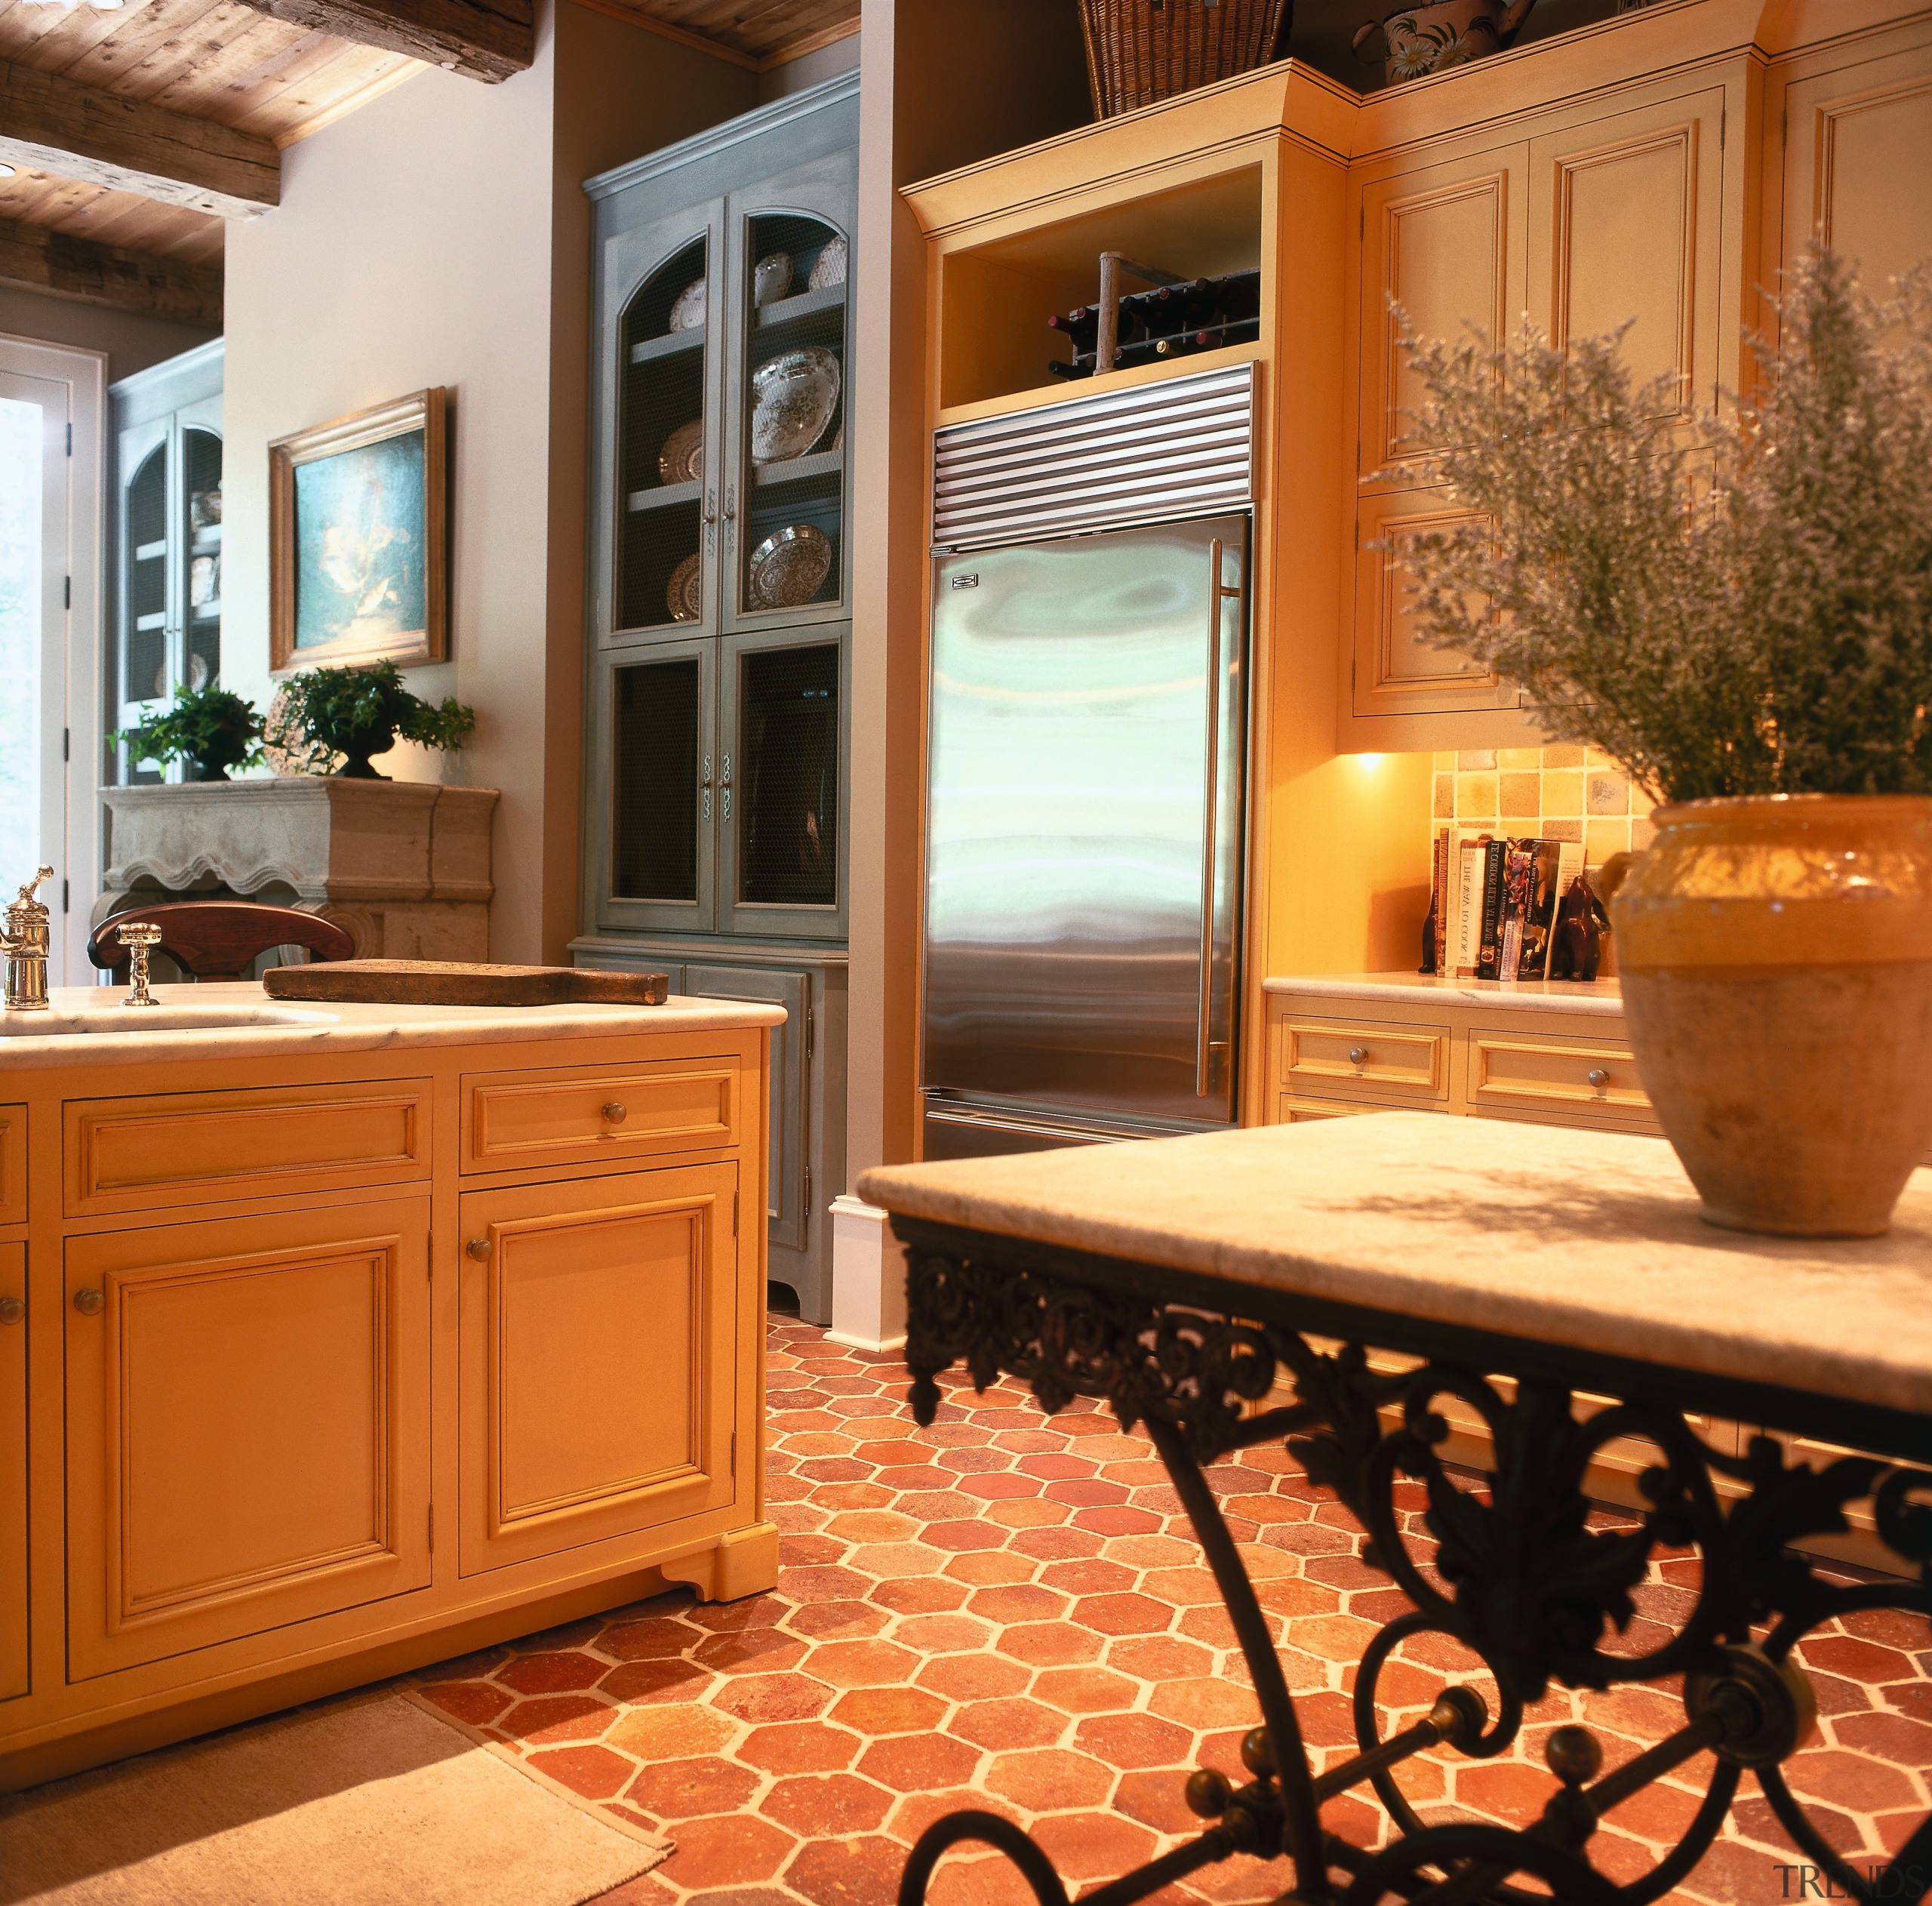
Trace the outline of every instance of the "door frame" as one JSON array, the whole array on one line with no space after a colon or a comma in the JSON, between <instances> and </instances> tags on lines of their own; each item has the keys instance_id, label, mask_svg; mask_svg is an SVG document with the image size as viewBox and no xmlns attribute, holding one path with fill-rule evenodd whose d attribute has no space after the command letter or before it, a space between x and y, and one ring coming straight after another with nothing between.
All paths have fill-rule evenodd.
<instances>
[{"instance_id":1,"label":"door frame","mask_svg":"<svg viewBox=\"0 0 1932 1906\"><path fill-rule=\"evenodd\" d=\"M105 809L98 796L105 762L105 709L103 685L106 354L0 332L0 369L66 386L72 442L67 466L67 573L70 583L66 623L65 814L60 833L66 849L54 867L62 907L52 905L50 984L93 984L99 978L86 962L85 924L99 894L106 858Z\"/></svg>"}]
</instances>

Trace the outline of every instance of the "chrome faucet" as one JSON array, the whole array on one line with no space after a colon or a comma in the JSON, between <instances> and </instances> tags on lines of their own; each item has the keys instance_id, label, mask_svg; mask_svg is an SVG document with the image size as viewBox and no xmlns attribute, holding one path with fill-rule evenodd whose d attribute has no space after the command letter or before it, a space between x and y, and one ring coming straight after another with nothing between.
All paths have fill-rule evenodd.
<instances>
[{"instance_id":1,"label":"chrome faucet","mask_svg":"<svg viewBox=\"0 0 1932 1906\"><path fill-rule=\"evenodd\" d=\"M0 939L0 955L5 956L5 1007L8 1011L48 1009L48 968L50 947L50 917L48 908L34 898L35 888L53 876L52 867L42 864L32 880L18 888L18 898L5 908L5 933Z\"/></svg>"}]
</instances>

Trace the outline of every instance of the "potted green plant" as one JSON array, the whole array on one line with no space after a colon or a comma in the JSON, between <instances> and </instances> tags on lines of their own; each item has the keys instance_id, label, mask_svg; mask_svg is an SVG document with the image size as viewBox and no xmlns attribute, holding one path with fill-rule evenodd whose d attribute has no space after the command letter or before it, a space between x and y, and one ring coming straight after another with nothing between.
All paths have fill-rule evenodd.
<instances>
[{"instance_id":1,"label":"potted green plant","mask_svg":"<svg viewBox=\"0 0 1932 1906\"><path fill-rule=\"evenodd\" d=\"M262 759L263 717L251 703L235 693L214 685L194 690L183 686L176 688L171 704L161 713L148 716L132 728L114 733L109 739L126 745L134 762L183 761L190 781L226 781L230 768L255 766Z\"/></svg>"},{"instance_id":2,"label":"potted green plant","mask_svg":"<svg viewBox=\"0 0 1932 1906\"><path fill-rule=\"evenodd\" d=\"M451 753L463 748L475 728L475 711L451 697L433 705L408 690L396 663L386 660L366 667L318 668L291 676L278 696L266 741L301 771L360 779L386 779L371 765L371 757L386 752L399 737Z\"/></svg>"},{"instance_id":3,"label":"potted green plant","mask_svg":"<svg viewBox=\"0 0 1932 1906\"><path fill-rule=\"evenodd\" d=\"M1601 747L1658 801L1649 850L1606 870L1629 1037L1647 1091L1712 1221L1748 1230L1814 1236L1878 1234L1932 1135L1932 260L1878 305L1862 296L1841 261L1820 250L1787 276L1777 341L1755 340L1756 387L1730 408L1686 421L1685 396L1669 378L1640 387L1609 337L1553 347L1528 327L1510 340L1410 341L1410 358L1429 393L1418 436L1472 521L1411 546L1424 632L1519 684L1548 735Z\"/></svg>"}]
</instances>

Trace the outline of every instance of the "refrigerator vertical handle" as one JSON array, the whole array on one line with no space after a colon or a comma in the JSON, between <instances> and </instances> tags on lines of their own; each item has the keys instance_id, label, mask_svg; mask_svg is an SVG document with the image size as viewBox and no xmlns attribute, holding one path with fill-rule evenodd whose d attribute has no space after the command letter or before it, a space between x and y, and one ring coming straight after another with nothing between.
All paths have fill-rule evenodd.
<instances>
[{"instance_id":1,"label":"refrigerator vertical handle","mask_svg":"<svg viewBox=\"0 0 1932 1906\"><path fill-rule=\"evenodd\" d=\"M1201 879L1201 912L1199 950L1195 1097L1210 1095L1213 1047L1211 1039L1219 796L1220 710L1222 685L1222 629L1223 601L1241 596L1241 585L1229 586L1223 581L1223 543L1218 537L1211 542L1210 607L1207 674L1208 687Z\"/></svg>"}]
</instances>

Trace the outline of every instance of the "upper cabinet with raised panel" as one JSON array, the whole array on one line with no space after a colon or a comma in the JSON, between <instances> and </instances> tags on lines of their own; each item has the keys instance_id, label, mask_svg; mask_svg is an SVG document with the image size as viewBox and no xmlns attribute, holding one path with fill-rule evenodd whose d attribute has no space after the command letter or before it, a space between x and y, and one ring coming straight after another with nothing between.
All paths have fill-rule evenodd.
<instances>
[{"instance_id":1,"label":"upper cabinet with raised panel","mask_svg":"<svg viewBox=\"0 0 1932 1906\"><path fill-rule=\"evenodd\" d=\"M1431 646L1414 624L1404 539L1468 520L1446 492L1431 485L1415 414L1426 397L1403 349L1404 322L1421 338L1507 334L1526 317L1555 343L1620 331L1624 358L1639 377L1666 379L1665 404L1687 417L1737 382L1744 319L1746 211L1751 182L1743 134L1756 112L1755 61L1741 49L1669 78L1604 80L1607 55L1626 49L1618 33L1598 35L1598 83L1474 130L1439 123L1442 100L1371 102L1363 119L1392 143L1351 167L1355 208L1356 416L1347 476L1352 525L1340 721L1343 747L1373 750L1511 744L1535 738L1513 689L1469 658ZM1587 77L1574 55L1566 62L1535 50L1567 80ZM1534 69L1527 51L1515 58L1518 76Z\"/></svg>"}]
</instances>

